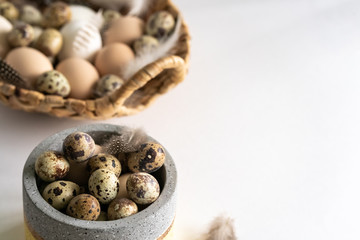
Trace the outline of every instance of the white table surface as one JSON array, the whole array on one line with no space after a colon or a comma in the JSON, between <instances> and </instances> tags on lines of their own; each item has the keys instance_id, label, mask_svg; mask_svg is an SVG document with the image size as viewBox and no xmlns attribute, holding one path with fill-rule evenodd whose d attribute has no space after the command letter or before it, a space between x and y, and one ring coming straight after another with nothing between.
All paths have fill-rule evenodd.
<instances>
[{"instance_id":1,"label":"white table surface","mask_svg":"<svg viewBox=\"0 0 360 240\"><path fill-rule=\"evenodd\" d=\"M200 239L213 217L225 212L234 218L238 237L242 240L360 239L360 150L359 146L360 138L360 0L228 0L220 1L198 0L175 0L192 32L192 55L190 71L185 81L167 94L158 99L152 106L138 115L102 121L107 123L143 126L147 132L165 145L176 161L179 174L179 191L176 227L176 239ZM62 119L12 110L0 105L0 112L0 240L23 240L21 177L23 164L31 150L44 138L62 129L93 122Z\"/></svg>"}]
</instances>

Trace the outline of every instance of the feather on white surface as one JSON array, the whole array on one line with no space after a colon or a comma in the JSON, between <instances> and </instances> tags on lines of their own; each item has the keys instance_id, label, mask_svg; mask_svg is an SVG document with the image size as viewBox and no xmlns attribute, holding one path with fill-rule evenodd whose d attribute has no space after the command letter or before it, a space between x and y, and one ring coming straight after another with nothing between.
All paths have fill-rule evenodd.
<instances>
[{"instance_id":1,"label":"feather on white surface","mask_svg":"<svg viewBox=\"0 0 360 240\"><path fill-rule=\"evenodd\" d=\"M178 40L180 35L181 23L181 18L180 14L177 18L177 20L173 33L168 37L159 41L159 43L158 47L153 50L154 51L147 52L141 55L136 56L134 60L130 62L124 67L122 76L126 80L130 79L135 73L147 65L163 57L168 56L171 52L172 49L176 44Z\"/></svg>"},{"instance_id":2,"label":"feather on white surface","mask_svg":"<svg viewBox=\"0 0 360 240\"><path fill-rule=\"evenodd\" d=\"M224 215L219 215L221 216L216 217L211 224L210 229L208 233L205 238L205 240L235 240L237 239L235 234L234 225L234 220Z\"/></svg>"}]
</instances>

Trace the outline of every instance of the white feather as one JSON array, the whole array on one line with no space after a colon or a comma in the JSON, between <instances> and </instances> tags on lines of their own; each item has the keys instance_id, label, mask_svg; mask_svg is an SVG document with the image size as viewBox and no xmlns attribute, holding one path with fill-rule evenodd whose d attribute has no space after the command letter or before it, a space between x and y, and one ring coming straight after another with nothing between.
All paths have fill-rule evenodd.
<instances>
[{"instance_id":1,"label":"white feather","mask_svg":"<svg viewBox=\"0 0 360 240\"><path fill-rule=\"evenodd\" d=\"M219 215L221 216L216 217L211 224L210 229L205 239L208 240L235 240L237 239L235 235L234 224L234 220L224 215Z\"/></svg>"},{"instance_id":2,"label":"white feather","mask_svg":"<svg viewBox=\"0 0 360 240\"><path fill-rule=\"evenodd\" d=\"M126 80L130 79L134 74L147 65L161 58L169 55L172 49L176 44L178 40L180 35L181 23L181 17L182 16L178 15L176 25L172 34L168 37L164 39L159 41L159 43L158 47L153 50L154 51L147 52L141 55L136 56L134 60L128 63L124 68L122 72L122 77Z\"/></svg>"}]
</instances>

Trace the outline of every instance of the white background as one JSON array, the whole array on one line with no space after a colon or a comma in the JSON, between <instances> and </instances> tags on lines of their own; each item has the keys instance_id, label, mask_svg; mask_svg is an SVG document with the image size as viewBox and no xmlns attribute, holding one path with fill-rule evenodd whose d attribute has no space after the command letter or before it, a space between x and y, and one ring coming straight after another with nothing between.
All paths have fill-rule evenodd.
<instances>
[{"instance_id":1,"label":"white background","mask_svg":"<svg viewBox=\"0 0 360 240\"><path fill-rule=\"evenodd\" d=\"M143 127L170 151L177 164L179 175L179 191L176 230L177 239L200 239L213 217L225 212L235 219L236 231L240 240L360 239L360 118L360 0L226 0L220 1L198 0L175 0L190 27L192 38L192 56L189 74L184 82L154 103L150 108L134 116L108 120L102 122ZM38 114L31 114L0 107L0 240L23 240L21 180L22 167L29 153L44 138L62 129L93 122L58 119Z\"/></svg>"}]
</instances>

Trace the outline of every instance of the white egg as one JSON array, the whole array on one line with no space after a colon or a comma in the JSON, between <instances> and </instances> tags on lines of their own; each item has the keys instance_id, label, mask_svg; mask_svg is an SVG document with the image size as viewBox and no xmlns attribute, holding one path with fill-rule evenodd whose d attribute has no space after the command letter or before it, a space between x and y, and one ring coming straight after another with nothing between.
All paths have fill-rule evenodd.
<instances>
[{"instance_id":1,"label":"white egg","mask_svg":"<svg viewBox=\"0 0 360 240\"><path fill-rule=\"evenodd\" d=\"M0 17L0 58L4 58L10 49L10 47L8 43L7 38L8 33L12 30L13 27L11 23L5 18L1 16Z\"/></svg>"},{"instance_id":2,"label":"white egg","mask_svg":"<svg viewBox=\"0 0 360 240\"><path fill-rule=\"evenodd\" d=\"M70 8L72 13L72 17L70 21L82 20L87 21L88 21L92 19L96 16L96 12L92 9L88 7L80 5L70 5Z\"/></svg>"},{"instance_id":3,"label":"white egg","mask_svg":"<svg viewBox=\"0 0 360 240\"><path fill-rule=\"evenodd\" d=\"M93 60L97 51L101 49L102 45L102 41L100 33L98 29L95 25L88 21L76 20L77 21L72 21L64 26L61 30L61 35L62 33L64 43L62 48L59 54L59 59L62 60L72 57L76 57L84 59L91 61Z\"/></svg>"}]
</instances>

